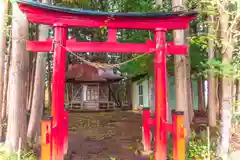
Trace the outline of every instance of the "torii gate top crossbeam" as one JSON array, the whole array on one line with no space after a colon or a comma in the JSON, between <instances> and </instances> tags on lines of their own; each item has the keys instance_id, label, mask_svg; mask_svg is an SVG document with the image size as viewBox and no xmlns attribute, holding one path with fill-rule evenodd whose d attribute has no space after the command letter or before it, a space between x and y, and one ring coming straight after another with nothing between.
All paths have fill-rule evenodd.
<instances>
[{"instance_id":1,"label":"torii gate top crossbeam","mask_svg":"<svg viewBox=\"0 0 240 160\"><path fill-rule=\"evenodd\" d=\"M96 11L68 8L49 5L44 4L30 0L16 0L19 4L20 8L26 15L29 21L34 23L43 24L53 25L59 23L65 25L69 27L84 27L97 28L102 26L106 26L107 28L120 29L134 29L153 30L157 28L164 28L168 30L175 29L184 29L188 27L190 21L194 19L197 12L193 11L186 12L150 13L138 13L134 12L124 13L112 13Z\"/></svg>"}]
</instances>

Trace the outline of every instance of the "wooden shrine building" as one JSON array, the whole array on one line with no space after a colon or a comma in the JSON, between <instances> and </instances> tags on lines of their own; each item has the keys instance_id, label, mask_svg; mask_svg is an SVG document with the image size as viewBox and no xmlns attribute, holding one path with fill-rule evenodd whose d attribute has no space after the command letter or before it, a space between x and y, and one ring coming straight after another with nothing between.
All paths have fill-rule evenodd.
<instances>
[{"instance_id":1,"label":"wooden shrine building","mask_svg":"<svg viewBox=\"0 0 240 160\"><path fill-rule=\"evenodd\" d=\"M113 91L111 89L111 84L119 81L123 78L116 74L114 74L112 69L107 68L102 64L95 65L83 64L68 64L68 69L66 74L65 105L70 110L74 109L75 110L89 111L104 110L114 109L118 107L117 105L118 103Z\"/></svg>"}]
</instances>

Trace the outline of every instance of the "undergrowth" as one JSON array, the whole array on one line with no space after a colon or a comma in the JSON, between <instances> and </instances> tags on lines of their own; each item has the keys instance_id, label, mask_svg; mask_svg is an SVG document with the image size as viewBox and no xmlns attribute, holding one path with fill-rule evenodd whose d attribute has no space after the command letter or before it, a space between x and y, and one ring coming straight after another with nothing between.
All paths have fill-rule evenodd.
<instances>
[{"instance_id":1,"label":"undergrowth","mask_svg":"<svg viewBox=\"0 0 240 160\"><path fill-rule=\"evenodd\" d=\"M0 148L0 160L38 160L38 158L37 158L35 153L33 149L29 148L25 150L27 151L22 151L20 154L20 158L18 153L12 153L6 152L4 145L3 144Z\"/></svg>"},{"instance_id":2,"label":"undergrowth","mask_svg":"<svg viewBox=\"0 0 240 160\"><path fill-rule=\"evenodd\" d=\"M7 153L2 151L1 153L0 151L0 159L3 160L19 160L18 155L17 153ZM34 152L30 151L26 151L28 152L22 152L20 155L20 160L37 160L37 157L36 157Z\"/></svg>"},{"instance_id":3,"label":"undergrowth","mask_svg":"<svg viewBox=\"0 0 240 160\"><path fill-rule=\"evenodd\" d=\"M215 151L217 146L217 142L214 140L210 140L210 145L208 142L208 137L206 133L201 133L201 135L197 135L193 130L191 138L189 142L189 147L187 153L187 160L207 160L209 155L211 160L215 160ZM211 146L208 146L209 145Z\"/></svg>"},{"instance_id":4,"label":"undergrowth","mask_svg":"<svg viewBox=\"0 0 240 160\"><path fill-rule=\"evenodd\" d=\"M207 132L206 127L202 127L206 129L204 129L199 132L198 130L197 134L195 130L192 130L191 135L191 137L189 141L189 145L186 154L186 160L209 160L208 158L209 152L210 154L210 160L217 160L217 158L215 154L216 153L217 143L219 136L218 129L216 128L211 129L210 136L211 134L210 143L210 151L208 148L208 136ZM172 136L169 136L168 141L167 149L167 153L168 157L167 160L172 160L173 158L173 141ZM151 154L149 160L153 160L155 155Z\"/></svg>"}]
</instances>

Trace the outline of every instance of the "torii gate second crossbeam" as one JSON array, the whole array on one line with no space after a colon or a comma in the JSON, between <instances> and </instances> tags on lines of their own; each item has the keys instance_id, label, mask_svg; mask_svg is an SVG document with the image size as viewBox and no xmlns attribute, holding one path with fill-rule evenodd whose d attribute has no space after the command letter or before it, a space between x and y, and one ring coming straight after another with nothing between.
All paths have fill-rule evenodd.
<instances>
[{"instance_id":1,"label":"torii gate second crossbeam","mask_svg":"<svg viewBox=\"0 0 240 160\"><path fill-rule=\"evenodd\" d=\"M167 132L173 132L174 150L173 155L175 160L181 160L185 159L185 154L183 118L183 112L176 112L173 116L174 120L174 124L167 124L166 119L166 82L166 54L187 54L187 46L183 45L179 46L166 42L166 32L169 30L180 29L184 29L188 27L190 21L194 19L197 13L193 11L185 12L155 13L116 13L98 12L86 10L59 7L43 4L30 0L16 0L19 4L21 11L26 14L28 21L34 23L50 25L54 28L54 36L53 40L39 41L27 41L27 50L33 52L49 52L54 44L52 90L52 118L46 121L42 121L42 129L41 160L63 160L64 155L67 151L68 135L68 115L64 108L65 67L67 53L66 48L74 52L101 52L136 53L142 53L146 52L154 54L155 100L155 120L150 119L148 110L143 112L144 121L143 128L143 132L144 146L145 150L150 150L150 134L149 125L154 125L155 129L154 140L155 140L154 153L155 160L166 160L167 154L166 150L167 138ZM67 27L78 27L99 28L105 26L108 30L108 42L78 42L74 39L67 40ZM117 42L117 29L131 29L152 30L154 33L154 41L148 41L144 44L124 43Z\"/></svg>"}]
</instances>

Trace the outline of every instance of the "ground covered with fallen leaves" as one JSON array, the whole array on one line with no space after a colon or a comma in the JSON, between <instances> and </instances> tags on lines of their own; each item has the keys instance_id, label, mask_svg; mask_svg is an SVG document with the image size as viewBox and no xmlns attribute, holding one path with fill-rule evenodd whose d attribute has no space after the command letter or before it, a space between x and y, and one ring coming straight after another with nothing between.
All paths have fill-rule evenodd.
<instances>
[{"instance_id":1,"label":"ground covered with fallen leaves","mask_svg":"<svg viewBox=\"0 0 240 160\"><path fill-rule=\"evenodd\" d=\"M141 115L136 113L131 112L119 111L113 112L107 112L79 113L75 112L69 113L69 154L68 159L75 160L136 160L147 159L139 155L141 149Z\"/></svg>"}]
</instances>

